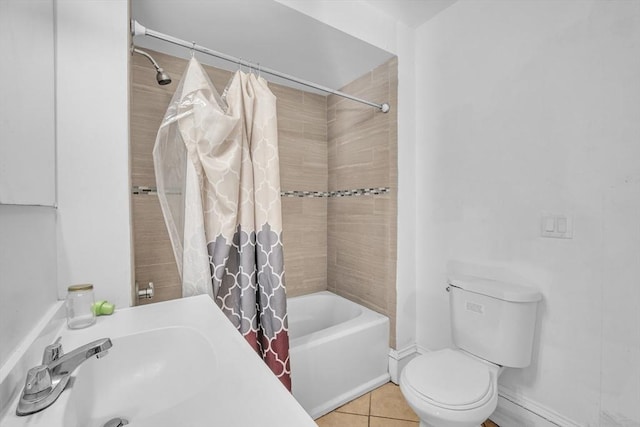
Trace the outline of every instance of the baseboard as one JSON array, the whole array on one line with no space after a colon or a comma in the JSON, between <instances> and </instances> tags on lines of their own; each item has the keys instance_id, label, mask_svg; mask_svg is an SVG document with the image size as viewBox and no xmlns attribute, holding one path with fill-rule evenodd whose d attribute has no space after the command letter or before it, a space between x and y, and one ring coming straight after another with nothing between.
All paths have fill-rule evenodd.
<instances>
[{"instance_id":1,"label":"baseboard","mask_svg":"<svg viewBox=\"0 0 640 427\"><path fill-rule=\"evenodd\" d=\"M499 386L499 395L498 406L495 412L489 418L501 427L582 427L582 425L564 416L549 408L523 396L519 395L515 392L503 386Z\"/></svg>"},{"instance_id":2,"label":"baseboard","mask_svg":"<svg viewBox=\"0 0 640 427\"><path fill-rule=\"evenodd\" d=\"M419 346L414 344L399 350L389 349L389 372L391 380L395 385L399 384L399 377L402 370L411 359L421 353Z\"/></svg>"}]
</instances>

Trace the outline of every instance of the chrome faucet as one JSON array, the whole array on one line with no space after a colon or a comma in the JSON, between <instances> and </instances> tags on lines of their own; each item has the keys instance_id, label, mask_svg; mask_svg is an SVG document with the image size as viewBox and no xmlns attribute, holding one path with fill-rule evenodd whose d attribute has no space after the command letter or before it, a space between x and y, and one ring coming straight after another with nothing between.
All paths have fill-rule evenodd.
<instances>
[{"instance_id":1,"label":"chrome faucet","mask_svg":"<svg viewBox=\"0 0 640 427\"><path fill-rule=\"evenodd\" d=\"M59 339L53 344L46 347L43 356L42 364L32 368L28 371L25 385L16 410L18 416L28 415L46 408L54 403L66 387L75 369L85 361L94 356L98 358L103 357L112 346L110 338L103 338L80 347L64 355Z\"/></svg>"}]
</instances>

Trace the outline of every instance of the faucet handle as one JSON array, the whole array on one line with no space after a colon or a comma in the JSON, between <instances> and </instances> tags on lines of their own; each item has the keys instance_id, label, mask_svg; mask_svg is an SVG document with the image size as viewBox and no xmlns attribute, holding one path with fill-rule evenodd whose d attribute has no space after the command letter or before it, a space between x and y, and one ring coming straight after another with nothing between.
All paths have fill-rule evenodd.
<instances>
[{"instance_id":1,"label":"faucet handle","mask_svg":"<svg viewBox=\"0 0 640 427\"><path fill-rule=\"evenodd\" d=\"M42 365L47 365L56 360L60 358L63 354L62 344L60 343L61 337L58 337L54 343L45 347L42 360Z\"/></svg>"},{"instance_id":2,"label":"faucet handle","mask_svg":"<svg viewBox=\"0 0 640 427\"><path fill-rule=\"evenodd\" d=\"M28 370L23 396L26 400L39 400L44 395L46 395L50 392L52 385L51 375L48 367L44 365L39 365Z\"/></svg>"}]
</instances>

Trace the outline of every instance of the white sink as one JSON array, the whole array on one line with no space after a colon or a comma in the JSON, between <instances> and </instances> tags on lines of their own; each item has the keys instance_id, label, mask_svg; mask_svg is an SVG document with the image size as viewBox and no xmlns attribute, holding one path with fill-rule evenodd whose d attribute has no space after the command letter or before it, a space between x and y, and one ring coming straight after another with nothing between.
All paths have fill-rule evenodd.
<instances>
[{"instance_id":1,"label":"white sink","mask_svg":"<svg viewBox=\"0 0 640 427\"><path fill-rule=\"evenodd\" d=\"M68 389L69 397L64 416L64 426L101 426L114 417L120 417L129 420L142 420L160 412L170 410L186 400L213 387L216 368L215 352L209 342L195 330L182 327L174 327L154 330L112 339L113 346L105 357L91 359L79 367L73 385Z\"/></svg>"},{"instance_id":2,"label":"white sink","mask_svg":"<svg viewBox=\"0 0 640 427\"><path fill-rule=\"evenodd\" d=\"M116 311L113 316L99 318L96 324L86 329L72 331L65 328L60 331L64 350L68 351L100 338L110 338L113 345L104 357L87 360L74 373L70 384L53 405L37 413L21 417L14 414L19 395L14 400L10 409L0 421L2 427L63 427L101 427L109 420L117 417L127 419L130 426L167 426L278 427L316 427L312 420L234 328L208 296L199 296Z\"/></svg>"}]
</instances>

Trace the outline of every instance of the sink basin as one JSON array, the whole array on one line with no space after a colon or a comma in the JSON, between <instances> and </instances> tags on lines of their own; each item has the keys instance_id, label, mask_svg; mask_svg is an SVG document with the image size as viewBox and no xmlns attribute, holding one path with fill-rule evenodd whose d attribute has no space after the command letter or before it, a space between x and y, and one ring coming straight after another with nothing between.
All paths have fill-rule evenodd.
<instances>
[{"instance_id":1,"label":"sink basin","mask_svg":"<svg viewBox=\"0 0 640 427\"><path fill-rule=\"evenodd\" d=\"M113 418L127 418L130 427L186 426L262 427L318 427L273 374L208 296L203 295L115 311L113 315L99 317L93 326L78 330L61 329L55 334L61 336L61 344L66 352L95 340L109 337L113 344L104 357L87 360L74 371L69 384L52 405L31 415L17 416L15 412L24 378L9 404L0 413L0 426L8 427L100 427ZM28 364L16 374L23 378L32 364Z\"/></svg>"},{"instance_id":2,"label":"sink basin","mask_svg":"<svg viewBox=\"0 0 640 427\"><path fill-rule=\"evenodd\" d=\"M212 387L216 370L216 357L211 344L195 330L183 327L173 327L149 331L112 339L113 346L104 358L87 360L77 371L73 383L66 391L69 395L64 415L64 426L101 426L111 419L117 417L124 418L132 422L142 420L163 411L170 411L185 401Z\"/></svg>"}]
</instances>

